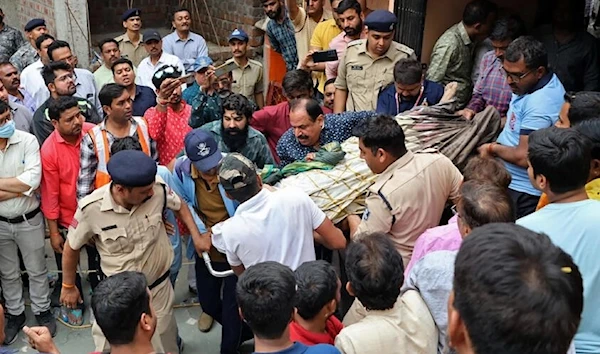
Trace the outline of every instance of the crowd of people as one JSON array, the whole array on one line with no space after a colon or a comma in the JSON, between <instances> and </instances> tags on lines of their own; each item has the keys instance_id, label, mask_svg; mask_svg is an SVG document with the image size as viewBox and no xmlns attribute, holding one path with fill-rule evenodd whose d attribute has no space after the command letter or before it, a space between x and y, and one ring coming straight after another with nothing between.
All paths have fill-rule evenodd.
<instances>
[{"instance_id":1,"label":"crowd of people","mask_svg":"<svg viewBox=\"0 0 600 354\"><path fill-rule=\"evenodd\" d=\"M184 281L202 306L197 329L208 333L216 320L221 326L220 354L237 354L242 343L253 338L255 353L352 353L481 354L486 353L579 354L600 353L600 262L593 256L600 245L600 79L597 39L584 31L581 1L552 0L551 23L528 32L521 18L486 0L473 0L465 6L462 20L448 29L435 43L428 68L421 63L412 48L394 41L398 19L390 11L369 9L364 0L330 0L331 11L324 8L324 0L309 0L303 8L294 0L261 0L267 20L266 35L287 66L282 85L285 101L272 106L265 102L263 64L248 57L249 35L235 27L228 38L232 59L213 63L205 40L192 30L192 13L183 7L172 12L173 32L164 37L154 29L142 29L143 9L128 9L122 16L124 35L99 41L102 64L93 73L80 67L68 42L52 37L43 18L27 21L23 34L2 22L0 33L0 281L1 285L0 338L5 345L13 344L22 330L33 348L44 353L61 353L51 338L57 333L56 312L68 326L83 326L85 311L93 311L92 336L97 353L183 353L184 345L174 314L174 284ZM451 120L476 121L489 106L502 117L502 133L469 152L469 162L461 170L440 151L410 151L406 134L395 116L450 101L456 109ZM352 140L374 179L358 209L335 223L300 186L268 185L265 173L275 170L301 173L313 169L329 170L345 157L339 145ZM85 300L79 265L81 249L86 249L92 297ZM45 251L47 237L54 252L60 278L50 286ZM38 327L26 327L24 280ZM322 63L312 57L319 51L335 49L338 60ZM187 279L177 279L185 258L191 261ZM202 351L188 346L186 352Z\"/></svg>"}]
</instances>

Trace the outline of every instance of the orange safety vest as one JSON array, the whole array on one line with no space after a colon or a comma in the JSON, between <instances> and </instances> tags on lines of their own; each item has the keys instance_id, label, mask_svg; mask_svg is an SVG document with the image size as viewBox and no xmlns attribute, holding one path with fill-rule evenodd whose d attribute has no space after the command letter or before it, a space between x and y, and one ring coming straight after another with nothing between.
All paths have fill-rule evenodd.
<instances>
[{"instance_id":1,"label":"orange safety vest","mask_svg":"<svg viewBox=\"0 0 600 354\"><path fill-rule=\"evenodd\" d=\"M111 182L111 179L107 169L107 165L110 158L110 145L108 141L108 137L105 129L99 125L89 131L88 133L93 143L96 156L98 161L95 179L95 189L97 189ZM144 118L140 117L133 117L137 125L136 132L144 153L151 156L150 145L150 139L146 122Z\"/></svg>"}]
</instances>

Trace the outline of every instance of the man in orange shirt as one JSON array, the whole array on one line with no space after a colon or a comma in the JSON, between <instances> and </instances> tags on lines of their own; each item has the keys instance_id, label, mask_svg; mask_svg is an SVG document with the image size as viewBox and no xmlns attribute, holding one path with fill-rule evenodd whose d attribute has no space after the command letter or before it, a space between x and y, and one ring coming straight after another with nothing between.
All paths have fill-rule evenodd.
<instances>
[{"instance_id":1,"label":"man in orange shirt","mask_svg":"<svg viewBox=\"0 0 600 354\"><path fill-rule=\"evenodd\" d=\"M42 165L41 198L41 209L47 221L58 270L62 270L62 250L66 233L77 207L76 186L80 165L80 144L83 137L95 124L86 123L79 107L77 98L70 96L64 96L51 101L48 106L47 113L55 129L46 140L40 150ZM70 324L78 326L82 324L83 318L83 304L77 309L69 309L63 319ZM51 296L52 301L56 306L59 302L61 286L56 286ZM81 292L81 278L77 275L76 284ZM62 283L62 276L60 272L57 284Z\"/></svg>"}]
</instances>

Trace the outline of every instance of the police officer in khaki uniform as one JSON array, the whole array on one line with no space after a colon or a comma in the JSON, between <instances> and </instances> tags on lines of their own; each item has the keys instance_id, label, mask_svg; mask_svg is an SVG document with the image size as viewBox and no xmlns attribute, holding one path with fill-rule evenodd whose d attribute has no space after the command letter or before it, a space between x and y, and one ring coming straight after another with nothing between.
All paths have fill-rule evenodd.
<instances>
[{"instance_id":1,"label":"police officer in khaki uniform","mask_svg":"<svg viewBox=\"0 0 600 354\"><path fill-rule=\"evenodd\" d=\"M233 57L224 64L235 63L236 67L232 72L233 78L232 91L244 96L254 103L261 109L264 105L264 99L263 66L261 62L247 58L247 49L249 38L245 31L241 29L235 29L230 35L228 40L232 53Z\"/></svg>"},{"instance_id":2,"label":"police officer in khaki uniform","mask_svg":"<svg viewBox=\"0 0 600 354\"><path fill-rule=\"evenodd\" d=\"M460 172L449 159L440 153L413 153L406 150L405 137L402 129L392 117L387 115L378 115L353 131L359 138L359 147L361 155L373 173L378 174L376 182L370 187L366 202L366 208L361 221L356 215L348 218L353 237L366 233L382 232L388 234L402 256L404 264L408 264L417 238L428 228L438 226L447 201L456 201L463 178Z\"/></svg>"},{"instance_id":3,"label":"police officer in khaki uniform","mask_svg":"<svg viewBox=\"0 0 600 354\"><path fill-rule=\"evenodd\" d=\"M81 299L81 295L74 285L76 268L79 258L80 249L90 241L94 241L101 256L101 266L104 273L108 276L125 271L139 271L146 275L152 295L152 305L157 315L157 329L152 340L156 352L175 353L179 352L177 341L177 326L173 312L174 290L169 280L169 272L174 255L163 221L163 210L168 207L184 222L190 231L197 251L201 252L210 249L210 234L200 235L188 208L160 177L156 178L157 166L154 160L141 151L126 150L114 154L108 164L108 171L113 182L100 188L81 200L69 230L63 253L63 280L61 296L61 303L69 308L74 308ZM105 351L109 346L98 325L94 324L92 330L96 351Z\"/></svg>"},{"instance_id":4,"label":"police officer in khaki uniform","mask_svg":"<svg viewBox=\"0 0 600 354\"><path fill-rule=\"evenodd\" d=\"M349 43L343 58L339 63L338 74L335 84L336 89L334 105L334 113L340 113L344 111L375 111L379 92L394 80L393 71L395 63L402 58L416 58L413 49L393 41L394 31L397 20L393 13L385 10L375 10L365 18L365 26L368 30L366 39L357 40Z\"/></svg>"},{"instance_id":5,"label":"police officer in khaki uniform","mask_svg":"<svg viewBox=\"0 0 600 354\"><path fill-rule=\"evenodd\" d=\"M119 44L119 48L121 55L132 61L135 67L138 67L141 61L148 56L148 53L143 45L143 38L141 32L142 21L141 18L141 11L136 8L132 8L125 11L122 16L123 26L126 30L124 34L115 38L115 39Z\"/></svg>"}]
</instances>

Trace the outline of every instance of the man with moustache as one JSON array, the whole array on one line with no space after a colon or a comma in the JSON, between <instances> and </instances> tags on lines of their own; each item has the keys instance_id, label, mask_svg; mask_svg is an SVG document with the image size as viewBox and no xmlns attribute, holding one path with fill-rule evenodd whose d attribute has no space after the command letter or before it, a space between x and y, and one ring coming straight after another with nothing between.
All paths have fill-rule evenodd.
<instances>
[{"instance_id":1,"label":"man with moustache","mask_svg":"<svg viewBox=\"0 0 600 354\"><path fill-rule=\"evenodd\" d=\"M76 98L81 112L86 121L95 124L99 123L103 120L98 116L97 112L86 99L74 96L76 92L75 79L70 65L62 61L56 61L45 66L42 70L42 76L47 88L50 93L50 97L41 105L38 108L34 114L32 123L33 127L33 132L41 146L48 137L55 129L48 114L48 107L51 101L58 99L59 97L72 96Z\"/></svg>"},{"instance_id":2,"label":"man with moustache","mask_svg":"<svg viewBox=\"0 0 600 354\"><path fill-rule=\"evenodd\" d=\"M330 79L325 82L324 87L324 99L323 101L324 107L332 111L333 111L334 100L335 96L335 79Z\"/></svg>"},{"instance_id":3,"label":"man with moustache","mask_svg":"<svg viewBox=\"0 0 600 354\"><path fill-rule=\"evenodd\" d=\"M377 112L395 116L399 113L409 110L417 106L435 105L439 102L444 93L444 89L440 84L424 79L422 65L418 60L405 58L398 61L394 67L394 83L385 88L379 95L377 106Z\"/></svg>"},{"instance_id":4,"label":"man with moustache","mask_svg":"<svg viewBox=\"0 0 600 354\"><path fill-rule=\"evenodd\" d=\"M264 98L263 67L261 63L247 57L247 49L249 38L247 34L241 29L236 29L229 35L229 46L234 57L230 59L224 64L235 63L236 67L232 72L234 81L232 87L234 93L242 94L247 98L255 103L260 110L264 105Z\"/></svg>"},{"instance_id":5,"label":"man with moustache","mask_svg":"<svg viewBox=\"0 0 600 354\"><path fill-rule=\"evenodd\" d=\"M191 14L189 10L184 8L180 8L174 11L172 25L176 30L163 38L163 49L166 53L174 55L181 59L185 68L187 74L194 72L193 66L197 58L201 56L208 56L208 48L206 42L202 36L190 31L191 25Z\"/></svg>"},{"instance_id":6,"label":"man with moustache","mask_svg":"<svg viewBox=\"0 0 600 354\"><path fill-rule=\"evenodd\" d=\"M509 192L516 206L517 219L525 216L534 212L541 194L531 183L527 172L529 136L533 131L550 127L556 123L563 104L565 91L558 77L549 69L547 52L543 44L532 37L525 36L517 39L509 45L504 56L503 67L509 85L514 93L507 114L507 121L501 133L496 142L482 145L478 149L480 155L500 158L511 175L512 181L509 187Z\"/></svg>"},{"instance_id":7,"label":"man with moustache","mask_svg":"<svg viewBox=\"0 0 600 354\"><path fill-rule=\"evenodd\" d=\"M199 128L210 133L217 143L220 150L224 153L230 153L237 152L243 155L251 161L259 168L263 168L265 164L275 164L275 162L266 139L263 134L250 126L250 121L253 112L251 104L247 98L239 94L233 94L224 100L223 105L223 119L219 121L214 121L206 124Z\"/></svg>"},{"instance_id":8,"label":"man with moustache","mask_svg":"<svg viewBox=\"0 0 600 354\"><path fill-rule=\"evenodd\" d=\"M396 15L386 10L375 10L365 19L364 23L367 30L367 38L363 40L357 40L349 44L344 57L340 62L335 85L336 89L334 108L334 113L340 113L346 111L375 111L377 103L377 97L381 89L393 81L393 66L399 60L405 58L416 58L414 50L402 44L393 41L394 32L397 22ZM338 14L341 10L341 4L338 8Z\"/></svg>"},{"instance_id":9,"label":"man with moustache","mask_svg":"<svg viewBox=\"0 0 600 354\"><path fill-rule=\"evenodd\" d=\"M46 25L45 20L40 18L34 18L27 22L27 23L24 27L25 34L30 45L24 44L10 57L10 62L21 72L28 66L38 60L40 57L37 50L36 43L37 38L48 32Z\"/></svg>"},{"instance_id":10,"label":"man with moustache","mask_svg":"<svg viewBox=\"0 0 600 354\"><path fill-rule=\"evenodd\" d=\"M150 29L143 32L144 46L149 55L140 62L136 75L137 80L140 85L147 86L154 90L159 89L153 84L154 76L158 71L158 69L166 65L168 65L178 70L180 74L185 72L185 68L181 59L173 55L164 52L162 40L159 32L153 29ZM185 89L187 85L183 84L180 88Z\"/></svg>"},{"instance_id":11,"label":"man with moustache","mask_svg":"<svg viewBox=\"0 0 600 354\"><path fill-rule=\"evenodd\" d=\"M119 48L119 44L116 40L111 38L108 38L101 41L98 47L101 53L103 63L94 73L94 78L96 85L97 90L100 91L104 85L110 83L114 83L114 77L111 68L115 61L121 58L121 52Z\"/></svg>"},{"instance_id":12,"label":"man with moustache","mask_svg":"<svg viewBox=\"0 0 600 354\"><path fill-rule=\"evenodd\" d=\"M35 103L32 96L21 87L20 75L15 66L9 62L0 62L0 80L8 92L10 102L19 104L25 106L33 113L36 109Z\"/></svg>"},{"instance_id":13,"label":"man with moustache","mask_svg":"<svg viewBox=\"0 0 600 354\"><path fill-rule=\"evenodd\" d=\"M119 43L119 49L123 56L131 60L135 66L139 66L140 62L149 55L142 44L143 40L142 36L140 32L142 24L141 15L141 11L136 8L132 8L125 11L122 16L123 26L126 30L124 34L114 39Z\"/></svg>"},{"instance_id":14,"label":"man with moustache","mask_svg":"<svg viewBox=\"0 0 600 354\"><path fill-rule=\"evenodd\" d=\"M262 0L263 10L270 20L267 25L267 33L271 47L278 53L282 55L285 62L287 71L296 69L299 59L296 41L294 24L287 14L283 0Z\"/></svg>"},{"instance_id":15,"label":"man with moustache","mask_svg":"<svg viewBox=\"0 0 600 354\"><path fill-rule=\"evenodd\" d=\"M364 31L364 13L359 2L355 0L342 0L334 11L337 13L339 23L343 30L343 31L333 38L329 44L329 49L335 49L339 60L325 63L325 72L327 79L334 79L337 77L338 67L345 53L347 47L350 42L358 39L362 39L366 38L366 34Z\"/></svg>"},{"instance_id":16,"label":"man with moustache","mask_svg":"<svg viewBox=\"0 0 600 354\"><path fill-rule=\"evenodd\" d=\"M113 63L112 68L113 76L114 74L115 83L125 87L133 101L133 115L139 117L143 116L148 109L155 106L157 104L156 99L156 95L152 89L148 87L136 84L136 76L133 64L128 58L120 58Z\"/></svg>"},{"instance_id":17,"label":"man with moustache","mask_svg":"<svg viewBox=\"0 0 600 354\"><path fill-rule=\"evenodd\" d=\"M30 133L32 132L32 114L30 110L24 106L12 101L8 98L10 97L9 93L4 86L2 80L0 80L0 101L8 104L11 110L12 114L12 120L15 122L15 129Z\"/></svg>"}]
</instances>

